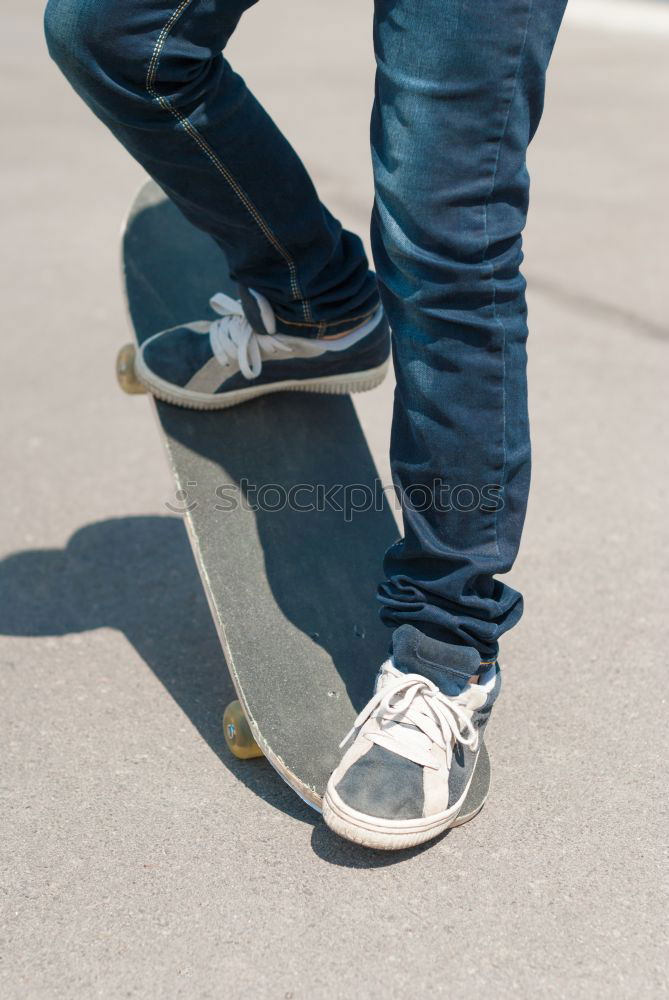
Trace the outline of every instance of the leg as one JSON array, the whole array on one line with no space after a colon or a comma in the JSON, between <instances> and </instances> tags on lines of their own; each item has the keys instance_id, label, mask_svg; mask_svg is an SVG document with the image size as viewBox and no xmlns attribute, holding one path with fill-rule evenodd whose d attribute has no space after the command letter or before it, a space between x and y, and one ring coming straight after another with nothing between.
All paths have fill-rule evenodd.
<instances>
[{"instance_id":1,"label":"leg","mask_svg":"<svg viewBox=\"0 0 669 1000\"><path fill-rule=\"evenodd\" d=\"M336 334L369 317L378 305L378 293L359 238L343 229L320 202L301 160L221 54L242 13L254 0L49 0L44 23L50 52L78 93L194 224L212 235L225 251L239 284L256 289L273 303L280 332L309 337Z\"/></svg>"},{"instance_id":2,"label":"leg","mask_svg":"<svg viewBox=\"0 0 669 1000\"><path fill-rule=\"evenodd\" d=\"M540 118L545 71L566 0L376 0L375 36L378 68L372 136L376 189L372 236L381 294L393 328L397 381L391 450L394 480L403 505L404 538L386 554L387 581L380 587L383 619L393 627L393 657L380 670L374 696L355 722L353 741L327 785L323 816L332 829L351 840L376 848L412 847L457 824L474 777L489 716L500 690L500 673L495 661L499 636L519 619L521 596L493 576L510 568L518 547L527 497L530 455L525 380L526 309L519 267L528 193L525 151Z\"/></svg>"},{"instance_id":3,"label":"leg","mask_svg":"<svg viewBox=\"0 0 669 1000\"><path fill-rule=\"evenodd\" d=\"M479 658L492 661L497 656L499 636L517 622L522 612L522 596L494 577L509 570L516 556L524 518L530 477L530 444L527 408L525 343L527 334L521 243L530 186L524 157L542 112L545 72L567 0L426 0L417 6L407 0L376 0L375 38L378 68L371 136L377 193L371 233L382 299L394 333L394 357L397 379L391 451L394 481L403 503L404 539L387 553L384 567L388 578L379 590L383 619L391 626L406 626L395 633L394 648L428 644L430 659L445 662L469 652L473 674Z\"/></svg>"}]
</instances>

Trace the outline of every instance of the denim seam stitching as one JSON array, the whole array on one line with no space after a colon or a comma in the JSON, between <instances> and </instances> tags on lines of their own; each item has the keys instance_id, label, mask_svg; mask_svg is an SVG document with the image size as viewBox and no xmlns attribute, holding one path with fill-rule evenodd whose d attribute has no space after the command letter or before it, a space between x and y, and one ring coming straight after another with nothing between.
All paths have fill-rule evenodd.
<instances>
[{"instance_id":1,"label":"denim seam stitching","mask_svg":"<svg viewBox=\"0 0 669 1000\"><path fill-rule=\"evenodd\" d=\"M416 641L416 646L413 651L416 659L425 664L440 670L447 670L450 672L466 678L472 676L463 671L456 670L443 664L438 663L425 656L418 651ZM470 646L462 648L471 648L475 649L477 647ZM482 662L479 662L478 666L482 666Z\"/></svg>"},{"instance_id":2,"label":"denim seam stitching","mask_svg":"<svg viewBox=\"0 0 669 1000\"><path fill-rule=\"evenodd\" d=\"M151 97L158 101L161 107L171 113L223 177L254 220L265 237L284 260L289 271L291 291L294 299L301 300L302 308L305 320L313 322L310 304L303 296L298 282L297 269L293 258L284 248L266 221L231 173L205 139L186 117L181 114L168 99L160 95L155 89L155 81L157 69L165 41L175 23L193 0L181 0L159 34L148 66L145 86Z\"/></svg>"},{"instance_id":3,"label":"denim seam stitching","mask_svg":"<svg viewBox=\"0 0 669 1000\"><path fill-rule=\"evenodd\" d=\"M379 307L377 304L373 309L366 313L342 319L329 321L312 321L312 323L308 323L286 320L279 316L278 318L281 324L292 326L301 327L317 326L320 328L328 328L333 326L342 325L346 323L367 319L375 314Z\"/></svg>"},{"instance_id":4,"label":"denim seam stitching","mask_svg":"<svg viewBox=\"0 0 669 1000\"><path fill-rule=\"evenodd\" d=\"M513 102L517 92L520 69L526 45L530 22L534 6L534 0L530 0L527 15L524 32L518 55L518 59L514 75L513 85L507 108L503 127L498 141L490 188L484 206L484 232L486 243L483 255L483 262L490 245L490 238L488 228L488 209L495 187L499 163L502 142L507 131ZM504 480L507 462L506 441L506 330L497 313L496 302L495 269L491 262L489 279L492 285L492 300L491 304L494 318L502 333L502 370L503 392L502 431L503 436L502 445L502 480ZM499 556L498 513L496 509L494 523L496 552Z\"/></svg>"}]
</instances>

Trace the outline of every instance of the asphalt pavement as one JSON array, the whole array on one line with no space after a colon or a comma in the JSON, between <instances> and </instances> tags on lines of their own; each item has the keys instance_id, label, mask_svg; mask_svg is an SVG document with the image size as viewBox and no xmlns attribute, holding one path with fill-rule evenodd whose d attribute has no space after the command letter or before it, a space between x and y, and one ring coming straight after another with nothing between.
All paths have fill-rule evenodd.
<instances>
[{"instance_id":1,"label":"asphalt pavement","mask_svg":"<svg viewBox=\"0 0 669 1000\"><path fill-rule=\"evenodd\" d=\"M168 512L171 484L148 402L119 393L113 371L115 351L127 337L118 263L120 224L142 172L78 101L46 57L37 0L4 0L1 48L3 145L1 198L3 336L0 351L3 505L0 527L0 706L2 795L2 995L9 1000L272 998L419 997L550 998L658 998L667 995L666 732L667 515L667 136L669 8L654 5L645 21L606 20L606 5L568 19L555 51L543 124L531 152L532 214L526 241L531 330L530 369L534 457L533 490L521 556L509 579L526 595L526 616L502 647L505 687L487 737L493 768L492 796L479 818L427 848L397 855L368 852L337 840L262 761L236 762L225 749L219 718L232 691L180 519ZM261 4L247 13L230 54L302 153L325 199L347 224L366 234L371 201L367 124L372 91L371 6L355 0L294 0L289 4ZM380 472L387 481L391 381L357 402Z\"/></svg>"}]
</instances>

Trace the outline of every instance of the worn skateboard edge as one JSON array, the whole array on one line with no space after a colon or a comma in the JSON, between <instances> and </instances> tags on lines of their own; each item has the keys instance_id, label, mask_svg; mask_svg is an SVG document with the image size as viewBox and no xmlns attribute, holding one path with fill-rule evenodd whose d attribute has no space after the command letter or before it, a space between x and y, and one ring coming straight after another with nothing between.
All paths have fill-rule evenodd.
<instances>
[{"instance_id":1,"label":"worn skateboard edge","mask_svg":"<svg viewBox=\"0 0 669 1000\"><path fill-rule=\"evenodd\" d=\"M241 705L255 741L265 757L278 774L296 793L308 805L320 812L322 800L315 790L300 780L285 764L281 757L274 752L263 736L251 711L235 666L234 657L228 641L224 626L221 622L218 611L212 597L212 587L208 572L202 555L198 536L190 516L187 512L184 517L188 537L212 618L215 626L235 692ZM154 399L150 405L160 429L169 466L177 487L180 487L180 480L175 468L167 441L161 426L156 404Z\"/></svg>"},{"instance_id":2,"label":"worn skateboard edge","mask_svg":"<svg viewBox=\"0 0 669 1000\"><path fill-rule=\"evenodd\" d=\"M217 623L217 629L230 675L237 695L242 707L254 739L266 759L287 785L309 806L318 812L322 812L322 796L317 793L315 789L299 779L295 773L287 766L281 756L274 752L264 737L248 705L241 682L235 667L234 657L226 637L224 628L219 628Z\"/></svg>"}]
</instances>

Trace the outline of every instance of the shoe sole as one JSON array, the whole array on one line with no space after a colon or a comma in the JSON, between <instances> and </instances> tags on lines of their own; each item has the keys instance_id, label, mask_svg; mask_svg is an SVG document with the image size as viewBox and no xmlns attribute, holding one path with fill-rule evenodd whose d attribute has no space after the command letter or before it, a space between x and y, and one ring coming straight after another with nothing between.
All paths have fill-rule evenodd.
<instances>
[{"instance_id":1,"label":"shoe sole","mask_svg":"<svg viewBox=\"0 0 669 1000\"><path fill-rule=\"evenodd\" d=\"M364 814L350 808L343 802L334 789L327 788L323 802L322 815L329 828L341 837L359 845L379 850L400 850L415 847L437 837L445 831L465 824L475 817L482 809L487 798L487 794L474 810L461 812L473 775L460 800L447 810L434 816L407 820L385 820Z\"/></svg>"},{"instance_id":2,"label":"shoe sole","mask_svg":"<svg viewBox=\"0 0 669 1000\"><path fill-rule=\"evenodd\" d=\"M360 372L342 374L310 379L292 380L247 387L222 393L214 399L208 395L185 389L175 393L172 385L151 372L146 365L140 352L135 355L134 371L137 378L153 396L165 402L182 407L199 410L215 410L227 408L261 396L281 391L296 391L329 394L346 394L371 390L379 385L386 376L389 365L389 359L375 368Z\"/></svg>"}]
</instances>

